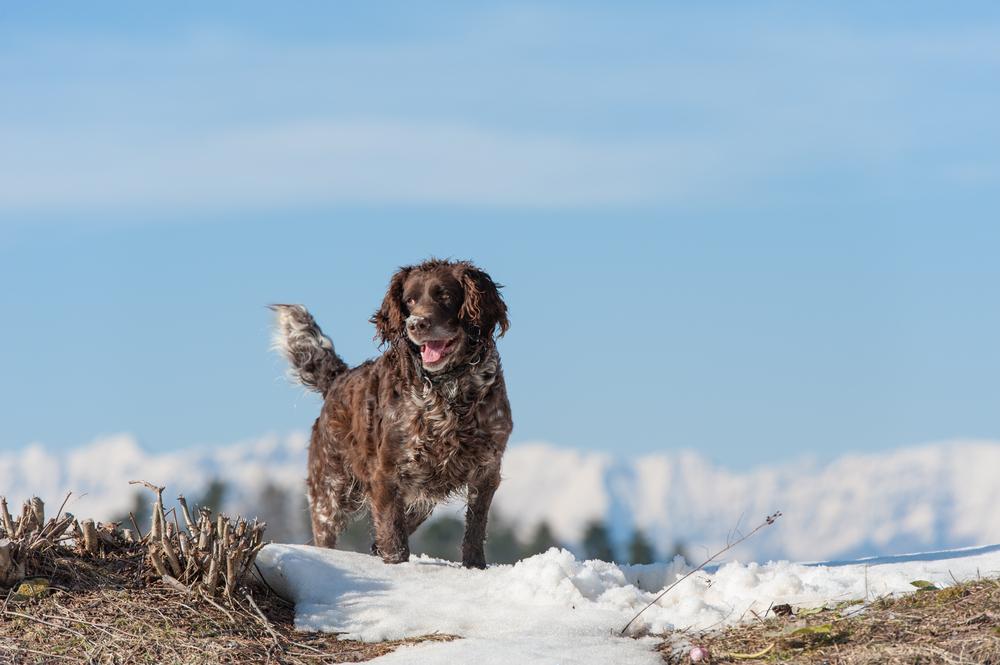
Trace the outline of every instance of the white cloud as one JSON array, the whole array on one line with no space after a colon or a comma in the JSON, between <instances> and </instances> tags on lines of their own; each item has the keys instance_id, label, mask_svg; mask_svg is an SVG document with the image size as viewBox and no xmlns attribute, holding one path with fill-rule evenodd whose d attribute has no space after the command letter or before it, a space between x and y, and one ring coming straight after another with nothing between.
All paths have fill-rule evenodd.
<instances>
[{"instance_id":1,"label":"white cloud","mask_svg":"<svg viewBox=\"0 0 1000 665\"><path fill-rule=\"evenodd\" d=\"M123 134L107 131L85 134L8 134L0 139L9 148L0 157L0 211L107 209L166 206L203 209L371 203L413 203L532 207L617 206L685 199L709 185L714 168L720 166L715 150L689 141L585 141L493 131L463 126L392 122L331 121L274 125L191 136L160 137L144 133Z\"/></svg>"},{"instance_id":2,"label":"white cloud","mask_svg":"<svg viewBox=\"0 0 1000 665\"><path fill-rule=\"evenodd\" d=\"M204 26L148 41L22 34L5 46L0 72L12 103L0 116L0 213L186 210L215 211L362 204L413 204L537 208L696 206L746 207L766 196L781 196L800 173L845 174L879 188L987 187L997 167L989 127L1000 97L983 82L1000 58L994 25L863 29L841 21L707 12L572 13L520 9L482 13L420 36L279 43L263 37ZM835 176L826 181L827 196L839 186ZM559 25L564 33L554 40L550 28Z\"/></svg>"}]
</instances>

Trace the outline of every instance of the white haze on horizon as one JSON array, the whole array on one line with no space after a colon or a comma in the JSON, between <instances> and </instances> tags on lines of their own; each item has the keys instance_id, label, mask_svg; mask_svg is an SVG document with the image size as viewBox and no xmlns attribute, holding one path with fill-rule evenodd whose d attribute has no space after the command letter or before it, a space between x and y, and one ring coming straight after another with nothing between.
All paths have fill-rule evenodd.
<instances>
[{"instance_id":1,"label":"white haze on horizon","mask_svg":"<svg viewBox=\"0 0 1000 665\"><path fill-rule=\"evenodd\" d=\"M505 458L502 484L494 502L497 511L525 540L543 519L559 541L578 547L585 525L594 520L605 520L616 543L622 546L636 528L642 528L663 557L680 541L695 556L724 544L738 529L749 530L766 515L780 509L785 517L734 552L736 558L809 560L889 554L1000 542L1000 485L994 481L1000 464L1000 441L955 440L868 454L850 453L828 462L801 460L740 470L726 468L693 451L664 452L628 458L540 443L512 444ZM199 497L214 478L227 484L224 510L252 516L262 511L268 490L284 491L280 534L303 540L307 538L303 480L308 437L295 432L222 446L154 453L145 451L131 434L109 435L60 453L36 443L15 451L0 452L0 490L14 510L30 495L42 496L51 512L56 510L68 491L74 492L65 509L81 517L109 520L127 513L143 491L127 484L132 479L167 485L166 498ZM436 514L461 514L459 505L441 507Z\"/></svg>"}]
</instances>

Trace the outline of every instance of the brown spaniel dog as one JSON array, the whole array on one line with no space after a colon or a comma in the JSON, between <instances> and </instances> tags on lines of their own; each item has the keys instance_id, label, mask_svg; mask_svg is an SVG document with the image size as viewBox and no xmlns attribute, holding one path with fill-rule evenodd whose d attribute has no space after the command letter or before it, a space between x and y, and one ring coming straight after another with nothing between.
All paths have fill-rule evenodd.
<instances>
[{"instance_id":1,"label":"brown spaniel dog","mask_svg":"<svg viewBox=\"0 0 1000 665\"><path fill-rule=\"evenodd\" d=\"M277 316L276 345L290 361L294 379L324 395L324 404L313 429L308 462L308 491L315 544L332 548L350 516L367 506L371 509L376 535L371 551L390 564L409 559L408 538L441 500L465 492L468 501L461 562L467 567L485 567L484 544L487 516L500 476L501 459L513 424L494 334L504 335L508 328L507 308L493 279L469 262L431 259L416 266L402 267L392 278L380 309L372 316L380 341L390 347L379 357L350 370L302 305L274 305Z\"/></svg>"}]
</instances>

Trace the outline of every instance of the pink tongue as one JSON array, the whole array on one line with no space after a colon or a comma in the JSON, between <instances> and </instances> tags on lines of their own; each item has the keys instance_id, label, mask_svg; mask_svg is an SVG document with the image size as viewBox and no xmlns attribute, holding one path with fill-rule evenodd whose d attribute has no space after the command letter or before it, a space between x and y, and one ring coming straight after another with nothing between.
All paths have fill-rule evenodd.
<instances>
[{"instance_id":1,"label":"pink tongue","mask_svg":"<svg viewBox=\"0 0 1000 665\"><path fill-rule=\"evenodd\" d=\"M444 355L445 349L447 345L447 341L427 341L421 348L422 361L426 364L433 364L439 362Z\"/></svg>"}]
</instances>

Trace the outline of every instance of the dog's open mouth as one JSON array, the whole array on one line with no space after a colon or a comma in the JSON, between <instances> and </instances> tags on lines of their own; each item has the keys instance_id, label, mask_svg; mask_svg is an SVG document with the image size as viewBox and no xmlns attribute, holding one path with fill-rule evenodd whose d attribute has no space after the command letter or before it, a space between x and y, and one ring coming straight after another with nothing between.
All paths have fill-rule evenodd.
<instances>
[{"instance_id":1,"label":"dog's open mouth","mask_svg":"<svg viewBox=\"0 0 1000 665\"><path fill-rule=\"evenodd\" d=\"M428 340L420 345L421 356L423 364L427 366L439 364L453 349L457 336L450 339L444 340Z\"/></svg>"}]
</instances>

